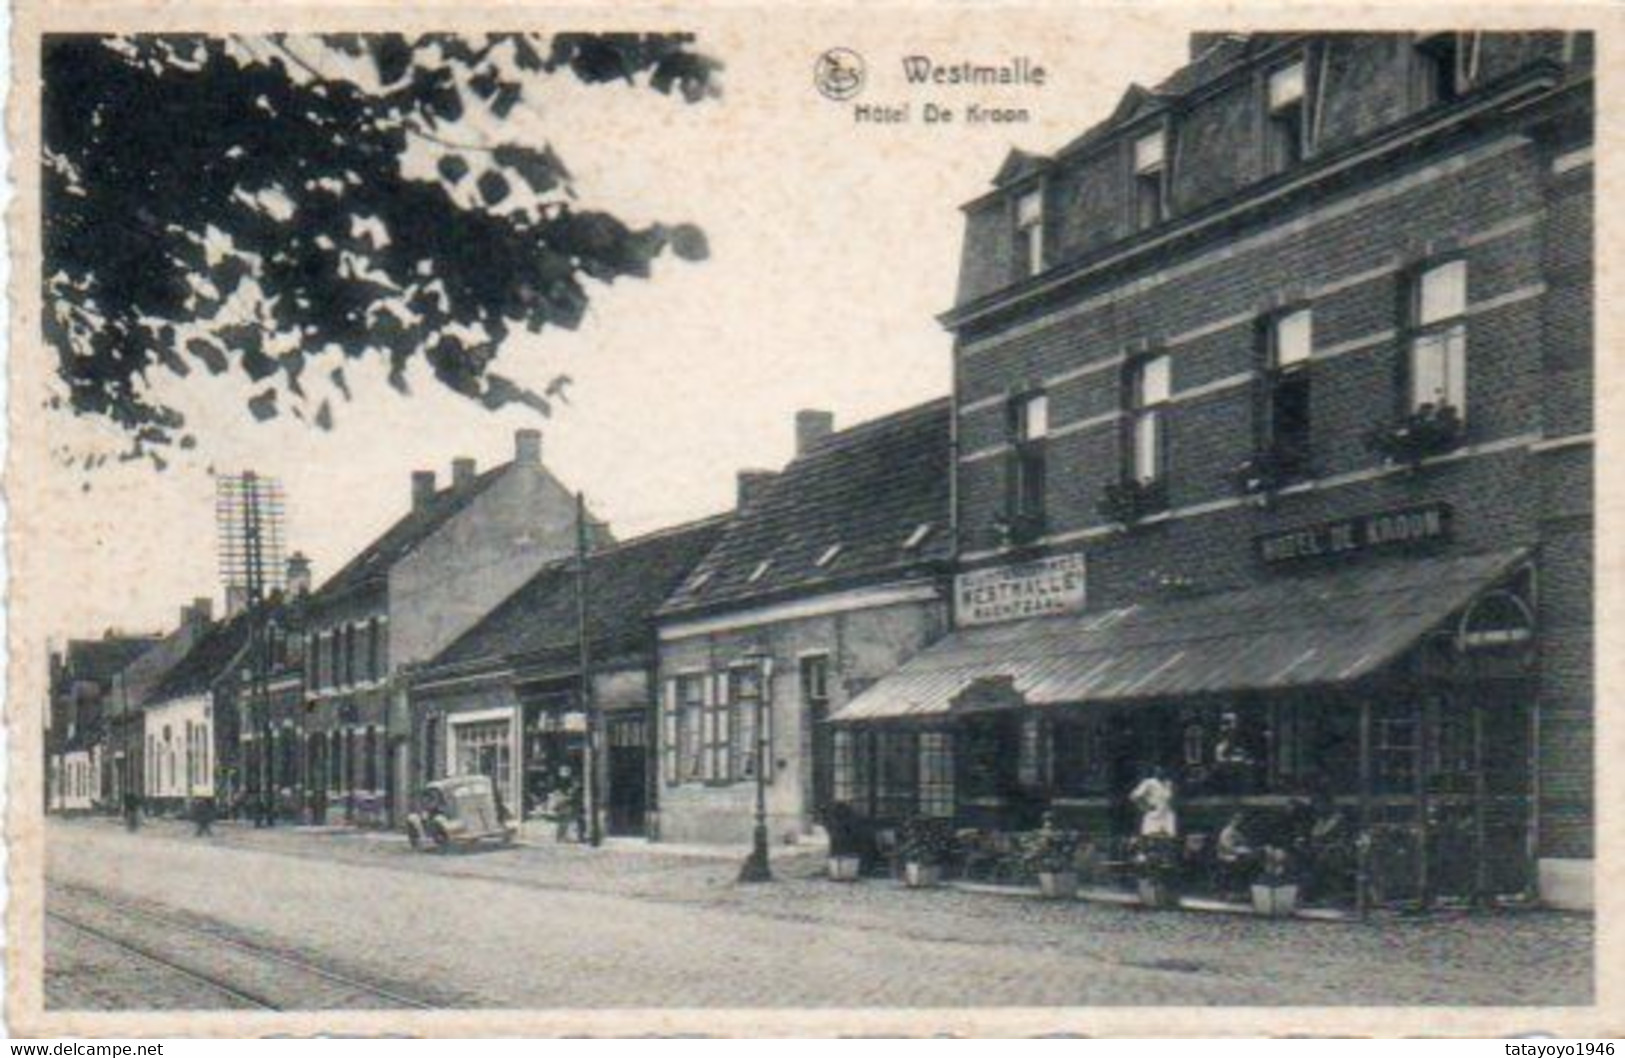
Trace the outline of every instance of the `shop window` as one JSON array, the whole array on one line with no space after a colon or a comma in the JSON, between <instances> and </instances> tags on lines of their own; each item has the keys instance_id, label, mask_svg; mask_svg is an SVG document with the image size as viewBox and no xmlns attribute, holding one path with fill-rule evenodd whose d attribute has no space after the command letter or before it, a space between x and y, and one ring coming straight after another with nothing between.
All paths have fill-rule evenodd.
<instances>
[{"instance_id":1,"label":"shop window","mask_svg":"<svg viewBox=\"0 0 1625 1058\"><path fill-rule=\"evenodd\" d=\"M919 736L919 763L918 776L919 798L918 810L920 815L934 817L953 817L955 809L952 735L946 732L922 732Z\"/></svg>"},{"instance_id":2,"label":"shop window","mask_svg":"<svg viewBox=\"0 0 1625 1058\"><path fill-rule=\"evenodd\" d=\"M504 796L511 788L513 773L512 723L506 719L452 725L457 775L484 775L490 778ZM376 729L368 727L365 750L366 781L368 789L378 789Z\"/></svg>"},{"instance_id":3,"label":"shop window","mask_svg":"<svg viewBox=\"0 0 1625 1058\"><path fill-rule=\"evenodd\" d=\"M708 677L697 674L678 676L676 694L676 728L677 778L679 782L699 782L704 777L704 756L705 688Z\"/></svg>"},{"instance_id":4,"label":"shop window","mask_svg":"<svg viewBox=\"0 0 1625 1058\"><path fill-rule=\"evenodd\" d=\"M1045 508L1047 438L1049 427L1047 396L1042 392L1020 395L1009 402L1007 413L1007 436L1010 446L1008 461L1006 508L1011 528L1012 542L1027 542L1042 533Z\"/></svg>"},{"instance_id":5,"label":"shop window","mask_svg":"<svg viewBox=\"0 0 1625 1058\"><path fill-rule=\"evenodd\" d=\"M1044 225L1042 195L1041 189L1034 189L1019 196L1015 203L1015 259L1018 279L1035 275L1043 269L1045 252L1043 232Z\"/></svg>"},{"instance_id":6,"label":"shop window","mask_svg":"<svg viewBox=\"0 0 1625 1058\"><path fill-rule=\"evenodd\" d=\"M1425 106L1453 101L1469 89L1476 79L1478 70L1480 33L1440 32L1420 36L1416 43L1417 87L1420 105Z\"/></svg>"},{"instance_id":7,"label":"shop window","mask_svg":"<svg viewBox=\"0 0 1625 1058\"><path fill-rule=\"evenodd\" d=\"M961 753L964 795L968 798L1002 798L1008 796L1016 785L1019 750L1019 732L1013 717L970 717L964 725Z\"/></svg>"},{"instance_id":8,"label":"shop window","mask_svg":"<svg viewBox=\"0 0 1625 1058\"><path fill-rule=\"evenodd\" d=\"M1309 133L1309 117L1306 95L1305 63L1300 59L1269 73L1266 83L1268 125L1267 154L1268 168L1271 173L1278 173L1298 163L1305 156Z\"/></svg>"},{"instance_id":9,"label":"shop window","mask_svg":"<svg viewBox=\"0 0 1625 1058\"><path fill-rule=\"evenodd\" d=\"M1377 793L1401 793L1410 791L1414 785L1417 728L1414 720L1409 717L1386 717L1375 720L1373 733L1374 777Z\"/></svg>"},{"instance_id":10,"label":"shop window","mask_svg":"<svg viewBox=\"0 0 1625 1058\"><path fill-rule=\"evenodd\" d=\"M728 672L729 699L733 712L733 733L729 777L735 780L754 780L761 765L762 743L767 743L771 754L771 720L769 702L766 697L762 670L758 665L735 667ZM770 781L773 771L769 769L762 774ZM722 778L722 774L715 774L713 778ZM758 731L758 719L762 727Z\"/></svg>"},{"instance_id":11,"label":"shop window","mask_svg":"<svg viewBox=\"0 0 1625 1058\"><path fill-rule=\"evenodd\" d=\"M1048 726L1039 716L1026 716L1021 719L1019 750L1017 764L1017 781L1020 786L1030 789L1045 787L1049 784L1051 776L1050 761L1050 746Z\"/></svg>"},{"instance_id":12,"label":"shop window","mask_svg":"<svg viewBox=\"0 0 1625 1058\"><path fill-rule=\"evenodd\" d=\"M1141 137L1133 143L1134 181L1137 224L1140 229L1150 228L1162 222L1166 215L1167 179L1166 148L1166 131L1160 130Z\"/></svg>"},{"instance_id":13,"label":"shop window","mask_svg":"<svg viewBox=\"0 0 1625 1058\"><path fill-rule=\"evenodd\" d=\"M1079 719L1064 719L1054 722L1051 732L1051 755L1056 789L1061 794L1071 796L1089 796L1105 793L1107 785L1105 729L1099 721Z\"/></svg>"},{"instance_id":14,"label":"shop window","mask_svg":"<svg viewBox=\"0 0 1625 1058\"><path fill-rule=\"evenodd\" d=\"M859 807L859 800L856 779L856 733L845 727L836 729L832 736L832 799L837 802Z\"/></svg>"},{"instance_id":15,"label":"shop window","mask_svg":"<svg viewBox=\"0 0 1625 1058\"><path fill-rule=\"evenodd\" d=\"M1165 353L1133 360L1127 370L1128 454L1125 477L1146 486L1163 481L1167 470L1167 430L1168 406L1171 395L1171 361Z\"/></svg>"},{"instance_id":16,"label":"shop window","mask_svg":"<svg viewBox=\"0 0 1625 1058\"><path fill-rule=\"evenodd\" d=\"M1467 412L1467 266L1465 260L1455 259L1431 266L1417 273L1413 289L1410 351L1409 356L1409 405L1412 412L1451 406L1463 422Z\"/></svg>"},{"instance_id":17,"label":"shop window","mask_svg":"<svg viewBox=\"0 0 1625 1058\"><path fill-rule=\"evenodd\" d=\"M917 752L916 736L912 732L880 731L875 734L875 782L876 814L881 819L903 819L915 813L917 776Z\"/></svg>"},{"instance_id":18,"label":"shop window","mask_svg":"<svg viewBox=\"0 0 1625 1058\"><path fill-rule=\"evenodd\" d=\"M1270 317L1265 326L1265 360L1263 416L1263 434L1264 448L1279 476L1289 479L1303 476L1309 472L1312 440L1312 419L1311 357L1313 346L1313 320L1311 310L1303 307Z\"/></svg>"}]
</instances>

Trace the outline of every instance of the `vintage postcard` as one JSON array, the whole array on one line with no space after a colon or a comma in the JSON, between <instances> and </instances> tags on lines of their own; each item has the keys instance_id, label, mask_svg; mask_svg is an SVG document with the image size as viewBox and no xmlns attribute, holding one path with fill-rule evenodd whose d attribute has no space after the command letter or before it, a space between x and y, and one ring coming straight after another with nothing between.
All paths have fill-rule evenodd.
<instances>
[{"instance_id":1,"label":"vintage postcard","mask_svg":"<svg viewBox=\"0 0 1625 1058\"><path fill-rule=\"evenodd\" d=\"M7 1024L15 1035L516 1034L1619 1034L1619 846L1618 547L1606 486L1615 248L1597 193L1616 188L1621 12L1600 6L663 5L21 3L12 22L9 435Z\"/></svg>"}]
</instances>

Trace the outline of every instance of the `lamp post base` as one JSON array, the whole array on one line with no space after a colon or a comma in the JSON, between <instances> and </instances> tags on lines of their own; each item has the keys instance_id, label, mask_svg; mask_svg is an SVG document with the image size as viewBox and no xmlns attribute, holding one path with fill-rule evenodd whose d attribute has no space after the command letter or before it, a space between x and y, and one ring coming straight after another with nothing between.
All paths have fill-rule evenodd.
<instances>
[{"instance_id":1,"label":"lamp post base","mask_svg":"<svg viewBox=\"0 0 1625 1058\"><path fill-rule=\"evenodd\" d=\"M758 824L755 831L752 850L742 865L738 878L739 883L754 883L771 882L773 878L769 862L768 839L765 825Z\"/></svg>"}]
</instances>

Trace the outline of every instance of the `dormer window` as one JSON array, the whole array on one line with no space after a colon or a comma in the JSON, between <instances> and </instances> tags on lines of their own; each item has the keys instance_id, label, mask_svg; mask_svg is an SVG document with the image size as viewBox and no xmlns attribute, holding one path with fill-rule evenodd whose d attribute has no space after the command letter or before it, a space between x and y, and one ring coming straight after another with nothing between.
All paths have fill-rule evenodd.
<instances>
[{"instance_id":1,"label":"dormer window","mask_svg":"<svg viewBox=\"0 0 1625 1058\"><path fill-rule=\"evenodd\" d=\"M1300 60L1271 72L1267 80L1268 138L1268 166L1271 173L1280 172L1302 160L1308 138L1308 109L1305 102L1306 90L1305 64Z\"/></svg>"},{"instance_id":2,"label":"dormer window","mask_svg":"<svg viewBox=\"0 0 1625 1058\"><path fill-rule=\"evenodd\" d=\"M912 551L920 547L932 531L932 523L920 523L911 532L902 545L903 549Z\"/></svg>"},{"instance_id":3,"label":"dormer window","mask_svg":"<svg viewBox=\"0 0 1625 1058\"><path fill-rule=\"evenodd\" d=\"M1040 189L1034 189L1018 196L1015 207L1015 257L1019 276L1024 278L1039 273L1044 267L1043 212L1042 194Z\"/></svg>"},{"instance_id":4,"label":"dormer window","mask_svg":"<svg viewBox=\"0 0 1625 1058\"><path fill-rule=\"evenodd\" d=\"M1155 132L1141 137L1135 141L1133 151L1137 221L1138 227L1142 229L1151 227L1161 222L1166 217L1166 132L1160 129Z\"/></svg>"},{"instance_id":5,"label":"dormer window","mask_svg":"<svg viewBox=\"0 0 1625 1058\"><path fill-rule=\"evenodd\" d=\"M1453 101L1471 86L1477 75L1479 33L1444 32L1421 35L1416 42L1419 102L1422 107Z\"/></svg>"}]
</instances>

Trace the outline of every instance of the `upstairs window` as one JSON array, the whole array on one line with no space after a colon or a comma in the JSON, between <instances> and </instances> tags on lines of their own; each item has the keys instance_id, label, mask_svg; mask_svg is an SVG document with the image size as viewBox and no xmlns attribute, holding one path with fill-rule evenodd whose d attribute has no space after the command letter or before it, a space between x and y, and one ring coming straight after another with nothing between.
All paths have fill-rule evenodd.
<instances>
[{"instance_id":1,"label":"upstairs window","mask_svg":"<svg viewBox=\"0 0 1625 1058\"><path fill-rule=\"evenodd\" d=\"M1007 514L1018 542L1040 532L1044 515L1046 476L1046 440L1049 428L1047 395L1040 392L1018 395L1009 402L1007 427L1010 450L1007 480Z\"/></svg>"},{"instance_id":2,"label":"upstairs window","mask_svg":"<svg viewBox=\"0 0 1625 1058\"><path fill-rule=\"evenodd\" d=\"M1015 257L1019 277L1024 278L1039 273L1044 265L1043 213L1042 196L1041 190L1036 189L1018 196L1015 207Z\"/></svg>"},{"instance_id":3,"label":"upstairs window","mask_svg":"<svg viewBox=\"0 0 1625 1058\"><path fill-rule=\"evenodd\" d=\"M1453 101L1469 89L1477 76L1479 33L1445 32L1421 35L1416 42L1418 93L1420 105L1425 106Z\"/></svg>"},{"instance_id":4,"label":"upstairs window","mask_svg":"<svg viewBox=\"0 0 1625 1058\"><path fill-rule=\"evenodd\" d=\"M1144 230L1159 223L1166 217L1166 134L1160 130L1141 137L1134 144L1135 195L1138 227Z\"/></svg>"},{"instance_id":5,"label":"upstairs window","mask_svg":"<svg viewBox=\"0 0 1625 1058\"><path fill-rule=\"evenodd\" d=\"M1125 471L1129 479L1144 484L1156 483L1165 479L1167 462L1167 427L1168 405L1171 395L1171 364L1167 354L1158 354L1131 362L1127 376L1128 458Z\"/></svg>"},{"instance_id":6,"label":"upstairs window","mask_svg":"<svg viewBox=\"0 0 1625 1058\"><path fill-rule=\"evenodd\" d=\"M1428 407L1451 406L1465 422L1467 410L1467 322L1467 266L1464 260L1456 259L1428 267L1417 274L1413 290L1412 331L1409 354L1409 407L1412 412Z\"/></svg>"},{"instance_id":7,"label":"upstairs window","mask_svg":"<svg viewBox=\"0 0 1625 1058\"><path fill-rule=\"evenodd\" d=\"M1271 173L1278 173L1298 163L1305 156L1308 137L1308 112L1305 99L1306 95L1305 63L1300 60L1271 72L1267 80L1268 140L1268 168Z\"/></svg>"},{"instance_id":8,"label":"upstairs window","mask_svg":"<svg viewBox=\"0 0 1625 1058\"><path fill-rule=\"evenodd\" d=\"M1273 459L1280 472L1291 478L1308 474L1311 449L1311 358L1313 343L1312 311L1304 308L1285 312L1271 318L1266 325L1266 357L1263 438L1265 450Z\"/></svg>"}]
</instances>

